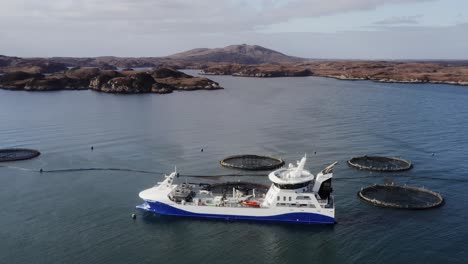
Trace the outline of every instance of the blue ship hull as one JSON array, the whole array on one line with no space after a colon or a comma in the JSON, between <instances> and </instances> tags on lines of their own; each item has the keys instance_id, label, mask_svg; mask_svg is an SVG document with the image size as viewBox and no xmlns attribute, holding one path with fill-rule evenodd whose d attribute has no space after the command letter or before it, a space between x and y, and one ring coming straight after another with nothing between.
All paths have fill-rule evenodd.
<instances>
[{"instance_id":1,"label":"blue ship hull","mask_svg":"<svg viewBox=\"0 0 468 264\"><path fill-rule=\"evenodd\" d=\"M160 202L148 202L148 201L143 204L137 207L137 208L163 215L187 217L200 218L218 219L231 221L232 220L254 221L267 222L280 222L287 223L310 224L334 224L335 220L334 218L318 214L310 213L290 213L271 216L259 216L237 215L206 214L195 213L182 210Z\"/></svg>"}]
</instances>

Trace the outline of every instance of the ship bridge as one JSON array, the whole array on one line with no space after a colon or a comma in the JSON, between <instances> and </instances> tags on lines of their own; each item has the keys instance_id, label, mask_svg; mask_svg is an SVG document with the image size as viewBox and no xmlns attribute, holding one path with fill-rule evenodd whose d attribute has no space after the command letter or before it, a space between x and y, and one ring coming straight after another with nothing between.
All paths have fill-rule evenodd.
<instances>
[{"instance_id":1,"label":"ship bridge","mask_svg":"<svg viewBox=\"0 0 468 264\"><path fill-rule=\"evenodd\" d=\"M314 175L308 171L304 169L304 167L306 160L306 156L304 156L298 164L297 167L293 167L290 163L289 168L285 168L279 169L274 171L269 174L269 178L274 184L276 186L281 189L297 189L305 187L309 185L314 179Z\"/></svg>"}]
</instances>

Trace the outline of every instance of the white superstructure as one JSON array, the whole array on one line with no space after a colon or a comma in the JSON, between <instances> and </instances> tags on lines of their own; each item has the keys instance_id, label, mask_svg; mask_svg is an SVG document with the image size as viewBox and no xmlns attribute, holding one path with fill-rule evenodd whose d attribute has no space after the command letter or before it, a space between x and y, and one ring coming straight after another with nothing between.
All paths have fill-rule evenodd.
<instances>
[{"instance_id":1,"label":"white superstructure","mask_svg":"<svg viewBox=\"0 0 468 264\"><path fill-rule=\"evenodd\" d=\"M268 178L272 183L266 194L256 193L254 188L251 193L243 193L235 189L229 195L223 194L214 194L208 190L197 190L195 185L185 184L177 185L172 183L177 175L177 171L172 173L162 182L152 188L143 191L138 195L146 202L137 208L165 215L183 216L235 220L245 220L308 223L325 223L330 224L334 223L335 211L331 185L333 167L337 164L336 162L319 172L316 177L304 168L307 159L305 155L296 166L289 164L289 168L281 168L270 173Z\"/></svg>"}]
</instances>

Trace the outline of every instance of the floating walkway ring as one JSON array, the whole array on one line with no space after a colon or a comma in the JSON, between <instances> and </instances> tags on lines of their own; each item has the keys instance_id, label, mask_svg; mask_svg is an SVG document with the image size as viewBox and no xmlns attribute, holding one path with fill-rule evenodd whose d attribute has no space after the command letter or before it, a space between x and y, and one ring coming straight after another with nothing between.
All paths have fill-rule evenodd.
<instances>
[{"instance_id":1,"label":"floating walkway ring","mask_svg":"<svg viewBox=\"0 0 468 264\"><path fill-rule=\"evenodd\" d=\"M381 207L403 209L425 209L434 208L442 205L444 201L442 195L433 191L424 188L408 186L394 185L374 185L362 189L357 193L358 197L365 202L375 206Z\"/></svg>"},{"instance_id":2,"label":"floating walkway ring","mask_svg":"<svg viewBox=\"0 0 468 264\"><path fill-rule=\"evenodd\" d=\"M347 161L348 165L355 168L363 170L379 171L386 172L403 171L408 170L412 168L412 162L399 158L394 157L372 156L362 156L360 157L354 157Z\"/></svg>"},{"instance_id":3,"label":"floating walkway ring","mask_svg":"<svg viewBox=\"0 0 468 264\"><path fill-rule=\"evenodd\" d=\"M40 152L36 150L30 149L17 148L14 148L10 149L0 149L0 162L16 161L21 160L31 159L36 157L40 155Z\"/></svg>"},{"instance_id":4,"label":"floating walkway ring","mask_svg":"<svg viewBox=\"0 0 468 264\"><path fill-rule=\"evenodd\" d=\"M220 164L225 167L246 170L272 170L283 166L285 161L281 160L283 159L266 156L247 154L243 155L236 155L227 157L220 161Z\"/></svg>"}]
</instances>

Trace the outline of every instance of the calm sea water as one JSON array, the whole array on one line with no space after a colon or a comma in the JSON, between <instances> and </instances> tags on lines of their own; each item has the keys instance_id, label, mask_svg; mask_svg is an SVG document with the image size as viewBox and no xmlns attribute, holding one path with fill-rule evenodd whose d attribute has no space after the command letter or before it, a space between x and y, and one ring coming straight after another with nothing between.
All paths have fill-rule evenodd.
<instances>
[{"instance_id":1,"label":"calm sea water","mask_svg":"<svg viewBox=\"0 0 468 264\"><path fill-rule=\"evenodd\" d=\"M24 147L40 149L42 156L32 160L0 164L8 167L0 167L0 263L314 263L466 263L468 259L467 195L468 167L468 88L444 85L383 84L363 81L341 81L314 77L262 79L213 76L226 90L179 92L167 95L110 95L90 91L32 92L0 91L0 147ZM148 215L138 212L135 222L130 216L141 201L137 193L161 180L162 175L124 171L76 171L41 174L33 170L116 168L170 172L176 164L181 174L215 175L234 172L217 165L223 156L239 153L252 153L279 156L291 163L308 153L308 165L314 174L333 161L339 161L334 183L337 224L333 226L301 226L180 219ZM363 186L383 182L383 178L393 178L396 182L428 187L443 194L447 203L441 208L422 211L406 211L377 208L364 204L357 199L356 192ZM373 174L374 178L361 178L371 173L351 169L344 162L352 156L366 154L400 156L414 161L414 169L406 173L395 174ZM242 180L267 182L267 177L243 177ZM416 178L422 176L442 178L438 180ZM223 180L240 179L225 176Z\"/></svg>"}]
</instances>

